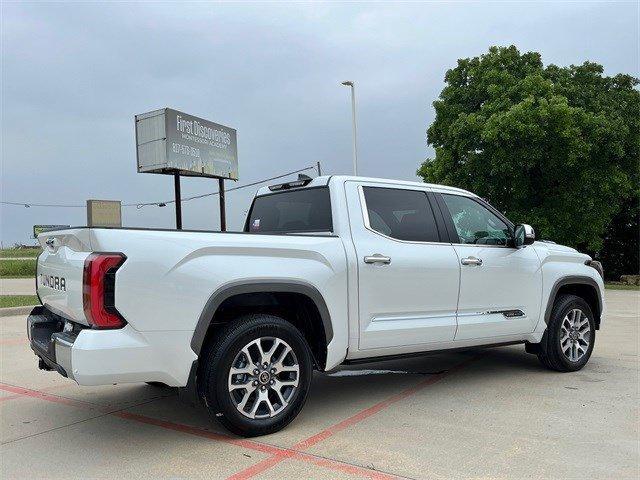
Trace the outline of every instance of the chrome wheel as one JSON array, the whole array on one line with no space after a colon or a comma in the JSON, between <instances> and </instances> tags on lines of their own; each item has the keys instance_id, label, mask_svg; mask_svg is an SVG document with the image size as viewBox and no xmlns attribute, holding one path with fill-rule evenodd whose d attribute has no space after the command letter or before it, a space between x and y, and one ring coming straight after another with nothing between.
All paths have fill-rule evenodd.
<instances>
[{"instance_id":1,"label":"chrome wheel","mask_svg":"<svg viewBox=\"0 0 640 480\"><path fill-rule=\"evenodd\" d=\"M560 343L561 349L566 358L573 362L579 361L588 351L591 341L591 330L588 317L579 309L571 309L564 318L561 325L561 334Z\"/></svg>"},{"instance_id":2,"label":"chrome wheel","mask_svg":"<svg viewBox=\"0 0 640 480\"><path fill-rule=\"evenodd\" d=\"M262 337L252 341L243 347L233 360L228 377L228 390L232 400L238 411L245 416L252 419L269 418L279 414L286 407L293 396L298 386L300 371L298 360L293 350L288 343L281 339L273 337Z\"/></svg>"}]
</instances>

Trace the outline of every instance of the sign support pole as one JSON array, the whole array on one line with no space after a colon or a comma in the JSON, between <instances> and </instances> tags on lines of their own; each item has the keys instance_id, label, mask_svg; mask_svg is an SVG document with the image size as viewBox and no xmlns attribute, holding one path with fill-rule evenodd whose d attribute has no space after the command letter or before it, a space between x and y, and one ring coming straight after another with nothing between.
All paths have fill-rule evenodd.
<instances>
[{"instance_id":1,"label":"sign support pole","mask_svg":"<svg viewBox=\"0 0 640 480\"><path fill-rule=\"evenodd\" d=\"M219 177L219 195L220 217L220 227L222 232L226 231L226 217L225 200L224 179Z\"/></svg>"},{"instance_id":2,"label":"sign support pole","mask_svg":"<svg viewBox=\"0 0 640 480\"><path fill-rule=\"evenodd\" d=\"M182 222L181 199L180 174L176 171L174 174L174 182L175 202L176 224L176 229L181 231L182 227Z\"/></svg>"}]
</instances>

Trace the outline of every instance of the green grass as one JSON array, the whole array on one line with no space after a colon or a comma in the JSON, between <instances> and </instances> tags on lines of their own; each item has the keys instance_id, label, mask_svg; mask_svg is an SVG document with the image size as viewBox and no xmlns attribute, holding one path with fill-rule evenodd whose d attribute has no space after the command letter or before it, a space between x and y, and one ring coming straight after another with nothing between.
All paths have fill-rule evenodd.
<instances>
[{"instance_id":1,"label":"green grass","mask_svg":"<svg viewBox=\"0 0 640 480\"><path fill-rule=\"evenodd\" d=\"M0 308L37 305L40 303L37 296L33 295L0 295Z\"/></svg>"},{"instance_id":2,"label":"green grass","mask_svg":"<svg viewBox=\"0 0 640 480\"><path fill-rule=\"evenodd\" d=\"M36 269L36 259L27 259L23 260L0 260L0 278L12 278L31 277L35 277Z\"/></svg>"},{"instance_id":3,"label":"green grass","mask_svg":"<svg viewBox=\"0 0 640 480\"><path fill-rule=\"evenodd\" d=\"M605 283L605 287L606 289L617 290L633 290L640 291L640 286L636 285L623 284L619 283Z\"/></svg>"},{"instance_id":4,"label":"green grass","mask_svg":"<svg viewBox=\"0 0 640 480\"><path fill-rule=\"evenodd\" d=\"M10 249L4 249L0 250L0 258L35 258L43 250L39 248L24 248L18 249L12 248Z\"/></svg>"}]
</instances>

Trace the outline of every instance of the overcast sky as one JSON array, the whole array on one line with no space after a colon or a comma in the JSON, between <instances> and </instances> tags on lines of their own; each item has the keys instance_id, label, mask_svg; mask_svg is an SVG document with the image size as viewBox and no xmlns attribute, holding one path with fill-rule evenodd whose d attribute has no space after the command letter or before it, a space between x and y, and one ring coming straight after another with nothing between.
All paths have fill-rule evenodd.
<instances>
[{"instance_id":1,"label":"overcast sky","mask_svg":"<svg viewBox=\"0 0 640 480\"><path fill-rule=\"evenodd\" d=\"M172 177L136 173L134 115L162 107L174 108L238 129L239 185L322 162L323 173L351 174L351 117L349 91L339 81L354 80L357 88L360 174L414 180L417 167L431 152L424 132L435 116L431 104L442 89L444 73L460 58L482 54L492 45L515 45L522 51L540 51L544 62L568 65L590 60L604 65L607 74L626 73L639 75L639 2L583 2L474 2L310 4L152 3L2 3L1 37L2 41L2 139L1 196L3 201L83 204L87 198L118 199L128 203L172 199ZM85 209L1 206L1 240L5 247L15 242L29 243L33 224L85 224ZM220 225L216 197L185 203L183 208L184 228L213 229ZM169 207L122 208L124 226L174 227L174 209ZM239 229L255 188L228 193L228 223L232 229ZM217 190L215 180L183 178L184 196Z\"/></svg>"}]
</instances>

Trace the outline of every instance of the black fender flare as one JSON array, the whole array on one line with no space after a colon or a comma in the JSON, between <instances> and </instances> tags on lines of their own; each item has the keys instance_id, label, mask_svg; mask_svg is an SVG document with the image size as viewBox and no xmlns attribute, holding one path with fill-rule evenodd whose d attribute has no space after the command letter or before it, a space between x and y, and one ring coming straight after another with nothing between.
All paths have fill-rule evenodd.
<instances>
[{"instance_id":1,"label":"black fender flare","mask_svg":"<svg viewBox=\"0 0 640 480\"><path fill-rule=\"evenodd\" d=\"M545 323L548 324L558 291L562 287L566 285L577 284L585 284L595 288L598 305L598 310L597 315L600 316L602 312L602 293L597 282L593 278L586 276L567 276L559 279L554 283L549 295L544 318Z\"/></svg>"},{"instance_id":2,"label":"black fender flare","mask_svg":"<svg viewBox=\"0 0 640 480\"><path fill-rule=\"evenodd\" d=\"M191 349L199 356L209 327L219 306L230 297L241 294L266 292L273 293L279 292L286 293L298 293L308 296L315 304L322 320L327 346L333 337L333 330L329 311L322 295L313 285L298 281L282 281L256 280L254 281L241 281L224 285L214 292L207 301L196 325L191 342Z\"/></svg>"}]
</instances>

